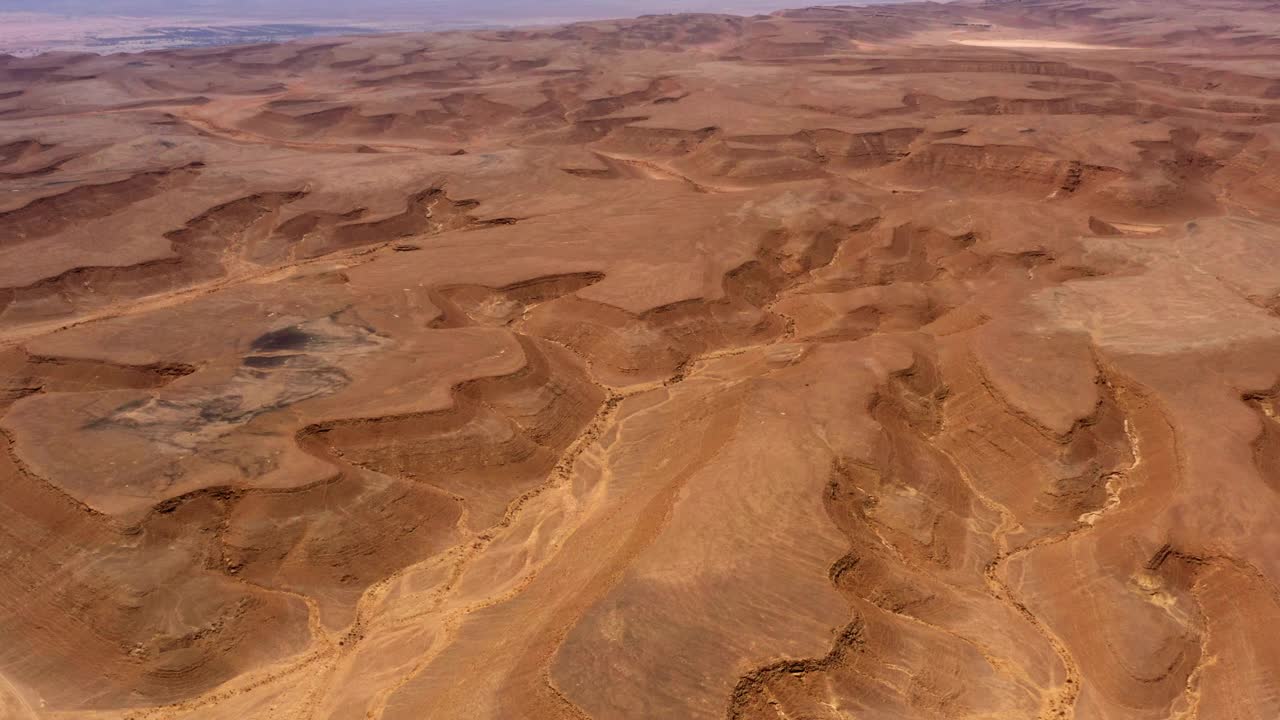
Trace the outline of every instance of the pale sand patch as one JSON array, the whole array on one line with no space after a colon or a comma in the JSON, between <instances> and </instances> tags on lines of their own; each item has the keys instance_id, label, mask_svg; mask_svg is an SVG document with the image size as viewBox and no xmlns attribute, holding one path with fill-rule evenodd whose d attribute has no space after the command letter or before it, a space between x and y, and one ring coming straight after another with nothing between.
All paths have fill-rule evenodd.
<instances>
[{"instance_id":1,"label":"pale sand patch","mask_svg":"<svg viewBox=\"0 0 1280 720\"><path fill-rule=\"evenodd\" d=\"M1120 46L1099 45L1065 41L1031 39L1015 39L967 40L961 40L953 39L952 42L964 45L983 47L1016 48L1069 49L1082 50L1125 50L1132 49Z\"/></svg>"},{"instance_id":2,"label":"pale sand patch","mask_svg":"<svg viewBox=\"0 0 1280 720\"><path fill-rule=\"evenodd\" d=\"M1147 235L1157 233L1164 230L1164 226L1129 223L1110 223L1111 226L1124 233L1139 234Z\"/></svg>"}]
</instances>

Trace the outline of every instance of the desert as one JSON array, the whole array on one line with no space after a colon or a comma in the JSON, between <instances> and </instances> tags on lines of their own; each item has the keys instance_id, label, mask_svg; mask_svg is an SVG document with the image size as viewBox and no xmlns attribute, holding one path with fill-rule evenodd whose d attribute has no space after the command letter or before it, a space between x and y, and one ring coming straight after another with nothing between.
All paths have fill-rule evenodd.
<instances>
[{"instance_id":1,"label":"desert","mask_svg":"<svg viewBox=\"0 0 1280 720\"><path fill-rule=\"evenodd\" d=\"M797 8L756 15L666 14L527 27L379 34L103 55L68 51L0 57L0 719L22 720L372 719L697 720L1275 720L1280 705L1280 4L1246 0L955 2Z\"/></svg>"}]
</instances>

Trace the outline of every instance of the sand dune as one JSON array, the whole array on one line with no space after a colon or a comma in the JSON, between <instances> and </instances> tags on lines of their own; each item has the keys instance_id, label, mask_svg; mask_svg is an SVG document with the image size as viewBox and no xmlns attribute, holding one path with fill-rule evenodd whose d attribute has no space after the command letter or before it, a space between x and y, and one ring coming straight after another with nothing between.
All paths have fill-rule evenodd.
<instances>
[{"instance_id":1,"label":"sand dune","mask_svg":"<svg viewBox=\"0 0 1280 720\"><path fill-rule=\"evenodd\" d=\"M1268 10L1246 2L1108 3L1040 1L803 8L756 16L668 15L543 27L343 38L106 56L60 53L0 61L0 717L62 720L548 718L1267 720L1280 717L1280 424L1280 26Z\"/></svg>"}]
</instances>

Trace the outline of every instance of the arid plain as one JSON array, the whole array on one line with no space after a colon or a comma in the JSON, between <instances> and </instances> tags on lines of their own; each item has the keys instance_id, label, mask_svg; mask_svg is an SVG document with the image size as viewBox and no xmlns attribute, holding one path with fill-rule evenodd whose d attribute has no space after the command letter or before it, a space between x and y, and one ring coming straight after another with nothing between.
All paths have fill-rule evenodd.
<instances>
[{"instance_id":1,"label":"arid plain","mask_svg":"<svg viewBox=\"0 0 1280 720\"><path fill-rule=\"evenodd\" d=\"M53 54L0 60L0 716L9 719L812 719L1275 720L1280 707L1280 4L1036 0L789 10L766 16L655 16L536 29L384 36L126 55Z\"/></svg>"}]
</instances>

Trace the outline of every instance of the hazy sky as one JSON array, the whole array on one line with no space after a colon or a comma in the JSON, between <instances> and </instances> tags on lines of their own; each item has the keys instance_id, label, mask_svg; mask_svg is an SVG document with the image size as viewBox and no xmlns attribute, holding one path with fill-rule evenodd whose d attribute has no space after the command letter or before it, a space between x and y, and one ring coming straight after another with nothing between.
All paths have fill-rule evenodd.
<instances>
[{"instance_id":1,"label":"hazy sky","mask_svg":"<svg viewBox=\"0 0 1280 720\"><path fill-rule=\"evenodd\" d=\"M651 0L0 0L0 11L38 12L71 15L123 15L185 17L215 19L247 18L297 21L329 19L370 22L401 21L460 23L481 22L505 23L563 19L624 17L647 13L688 11L695 12L731 12L742 14L771 11L779 8L817 4L816 0Z\"/></svg>"}]
</instances>

